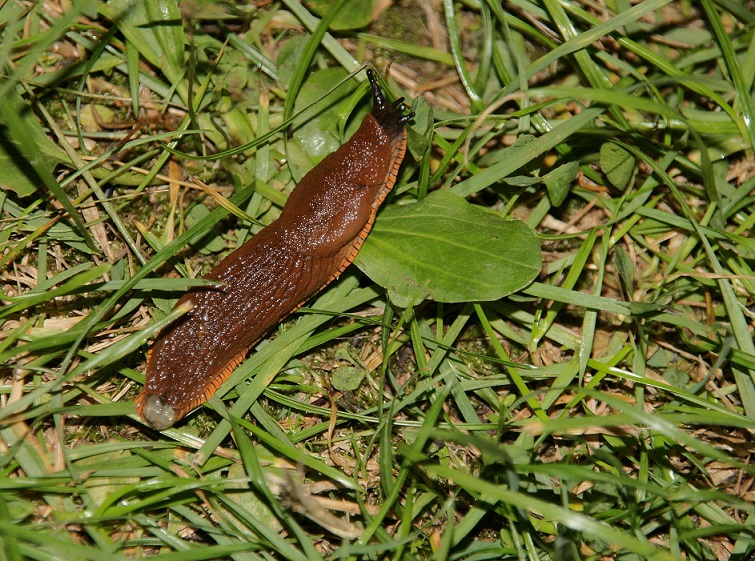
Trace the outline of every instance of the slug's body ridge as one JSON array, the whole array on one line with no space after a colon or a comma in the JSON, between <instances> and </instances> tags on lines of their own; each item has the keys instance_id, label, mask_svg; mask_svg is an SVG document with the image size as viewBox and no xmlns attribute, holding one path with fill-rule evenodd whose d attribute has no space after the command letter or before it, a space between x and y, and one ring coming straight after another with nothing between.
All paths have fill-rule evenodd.
<instances>
[{"instance_id":1,"label":"slug's body ridge","mask_svg":"<svg viewBox=\"0 0 755 561\"><path fill-rule=\"evenodd\" d=\"M287 200L280 217L223 260L203 278L224 282L218 287L193 289L182 296L176 306L191 305L191 310L160 332L148 356L145 387L137 398L137 409L144 420L159 431L168 428L190 411L210 398L252 348L269 330L342 273L353 260L372 226L379 206L395 184L398 170L405 153L406 137L404 126L413 114L404 115L402 99L392 104L386 103L372 72L367 70L375 99L372 112L366 116L356 133L336 151L327 156L302 178Z\"/></svg>"}]
</instances>

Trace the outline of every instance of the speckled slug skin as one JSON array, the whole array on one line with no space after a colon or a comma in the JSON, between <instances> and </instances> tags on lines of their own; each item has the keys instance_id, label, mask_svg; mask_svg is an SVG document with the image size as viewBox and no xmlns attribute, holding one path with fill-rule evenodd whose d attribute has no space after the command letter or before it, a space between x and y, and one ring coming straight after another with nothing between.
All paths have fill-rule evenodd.
<instances>
[{"instance_id":1,"label":"speckled slug skin","mask_svg":"<svg viewBox=\"0 0 755 561\"><path fill-rule=\"evenodd\" d=\"M372 226L379 206L393 187L406 149L406 133L403 127L413 114L404 115L402 99L393 104L386 102L372 71L367 70L374 96L374 107L351 138L304 176L289 197L279 218L222 261L203 278L225 282L222 287L192 289L180 298L176 306L191 304L191 310L161 331L150 351L147 362L146 383L136 402L138 412L147 423L158 430L167 429L214 394L251 349L267 332L342 273L352 262Z\"/></svg>"}]
</instances>

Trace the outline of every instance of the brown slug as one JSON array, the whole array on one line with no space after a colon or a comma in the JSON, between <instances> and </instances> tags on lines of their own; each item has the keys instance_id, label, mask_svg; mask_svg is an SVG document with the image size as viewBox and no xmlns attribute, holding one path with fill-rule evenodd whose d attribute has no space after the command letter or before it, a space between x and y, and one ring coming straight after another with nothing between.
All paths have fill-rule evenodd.
<instances>
[{"instance_id":1,"label":"brown slug","mask_svg":"<svg viewBox=\"0 0 755 561\"><path fill-rule=\"evenodd\" d=\"M148 355L145 386L135 401L141 418L156 429L165 430L212 396L251 349L267 332L342 273L352 262L373 224L378 208L394 185L406 148L405 124L413 117L413 113L404 114L406 107L401 98L392 104L387 103L372 71L368 69L367 74L374 96L374 106L353 136L305 175L289 196L280 217L219 263L204 278L223 282L223 286L192 289L180 298L175 307L190 305L191 310L161 331Z\"/></svg>"}]
</instances>

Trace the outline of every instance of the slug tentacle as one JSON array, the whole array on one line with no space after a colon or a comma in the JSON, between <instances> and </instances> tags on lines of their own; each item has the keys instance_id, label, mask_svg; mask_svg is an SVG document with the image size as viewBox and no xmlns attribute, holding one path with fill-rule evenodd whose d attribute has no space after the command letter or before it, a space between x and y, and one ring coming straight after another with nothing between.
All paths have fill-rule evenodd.
<instances>
[{"instance_id":1,"label":"slug tentacle","mask_svg":"<svg viewBox=\"0 0 755 561\"><path fill-rule=\"evenodd\" d=\"M378 83L374 72L371 68L367 68L366 73L369 82L372 89L373 95L373 99L374 107L379 108L385 108L387 105L385 98L381 89Z\"/></svg>"},{"instance_id":2,"label":"slug tentacle","mask_svg":"<svg viewBox=\"0 0 755 561\"><path fill-rule=\"evenodd\" d=\"M208 400L267 331L297 309L321 289L340 275L353 260L372 226L379 206L393 187L405 153L406 137L404 126L413 114L406 115L403 99L387 104L372 71L367 70L374 96L374 106L352 138L305 175L289 197L279 218L218 264L205 278L224 282L221 286L192 289L179 299L177 306L192 304L190 311L160 332L148 356L146 383L136 402L138 411L144 420L159 431L168 428L194 408Z\"/></svg>"}]
</instances>

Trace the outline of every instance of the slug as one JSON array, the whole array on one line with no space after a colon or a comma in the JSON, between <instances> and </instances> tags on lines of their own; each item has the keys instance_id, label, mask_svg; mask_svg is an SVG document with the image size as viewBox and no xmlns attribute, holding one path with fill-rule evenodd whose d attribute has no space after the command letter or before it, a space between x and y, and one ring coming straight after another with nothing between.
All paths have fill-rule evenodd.
<instances>
[{"instance_id":1,"label":"slug","mask_svg":"<svg viewBox=\"0 0 755 561\"><path fill-rule=\"evenodd\" d=\"M351 264L372 226L379 206L393 187L406 149L405 124L413 117L413 113L404 114L406 107L402 99L387 103L372 71L367 71L374 98L373 108L350 139L306 174L292 192L277 219L224 259L203 278L224 282L220 287L203 287L190 290L179 299L176 306L191 306L190 310L159 333L147 357L146 384L135 401L141 418L157 430L167 429L214 394L251 349L267 332L341 274Z\"/></svg>"}]
</instances>

